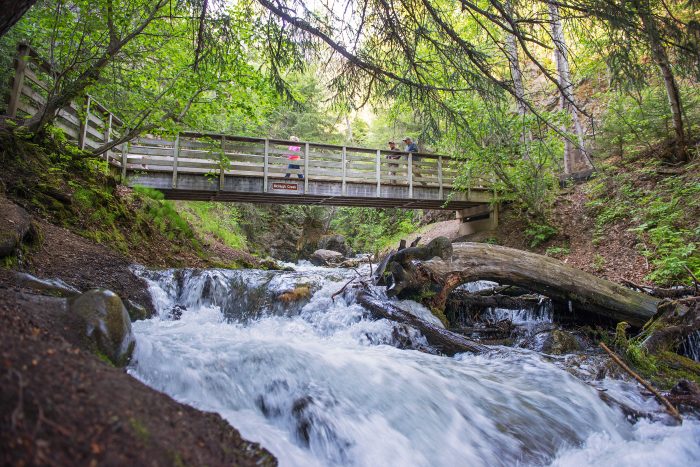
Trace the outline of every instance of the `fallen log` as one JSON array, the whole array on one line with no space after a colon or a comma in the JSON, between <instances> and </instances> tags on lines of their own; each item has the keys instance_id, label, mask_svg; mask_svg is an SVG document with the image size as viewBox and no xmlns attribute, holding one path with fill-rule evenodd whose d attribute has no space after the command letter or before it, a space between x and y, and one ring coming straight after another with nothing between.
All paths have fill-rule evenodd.
<instances>
[{"instance_id":1,"label":"fallen log","mask_svg":"<svg viewBox=\"0 0 700 467\"><path fill-rule=\"evenodd\" d=\"M423 320L374 295L368 288L361 288L356 297L356 301L370 312L373 316L408 325L420 331L425 337L429 344L445 354L451 356L458 353L468 352L475 353L483 353L489 349L485 346L474 342L460 335Z\"/></svg>"},{"instance_id":2,"label":"fallen log","mask_svg":"<svg viewBox=\"0 0 700 467\"><path fill-rule=\"evenodd\" d=\"M488 280L504 284L517 286L546 296L552 299L571 303L571 311L590 312L617 321L625 321L638 328L654 316L661 300L629 289L614 283L568 266L556 259L533 253L495 245L480 243L460 243L450 244L447 238L437 238L424 247L407 248L394 254L388 259L382 279L388 286L387 294L402 297L431 296L427 300L428 307L443 310L448 296L456 287L464 283L480 280Z\"/></svg>"},{"instance_id":3,"label":"fallen log","mask_svg":"<svg viewBox=\"0 0 700 467\"><path fill-rule=\"evenodd\" d=\"M542 303L542 297L530 294L514 297L506 295L483 295L477 292L471 293L465 290L455 290L448 296L447 309L466 308L482 309L489 308L497 308L517 310L523 309L536 310Z\"/></svg>"},{"instance_id":4,"label":"fallen log","mask_svg":"<svg viewBox=\"0 0 700 467\"><path fill-rule=\"evenodd\" d=\"M645 327L644 331L645 337L642 344L646 352L655 354L664 351L674 351L683 340L694 332L700 330L700 296L673 301L666 301L659 305L659 311L654 320Z\"/></svg>"}]
</instances>

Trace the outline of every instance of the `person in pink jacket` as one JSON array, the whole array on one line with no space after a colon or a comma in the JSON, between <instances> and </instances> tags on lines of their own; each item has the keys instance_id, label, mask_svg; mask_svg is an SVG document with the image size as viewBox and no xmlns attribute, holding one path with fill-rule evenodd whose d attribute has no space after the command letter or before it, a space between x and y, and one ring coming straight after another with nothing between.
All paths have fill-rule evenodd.
<instances>
[{"instance_id":1,"label":"person in pink jacket","mask_svg":"<svg viewBox=\"0 0 700 467\"><path fill-rule=\"evenodd\" d=\"M288 170L294 169L298 170L302 167L297 163L301 158L300 154L301 150L301 146L296 146L290 145L287 149L291 152L286 156L290 162L288 166ZM290 136L289 140L293 142L300 142L299 138L296 136ZM298 173L298 178L303 180L304 176L303 173ZM291 174L289 172L285 174L285 178L290 178Z\"/></svg>"}]
</instances>

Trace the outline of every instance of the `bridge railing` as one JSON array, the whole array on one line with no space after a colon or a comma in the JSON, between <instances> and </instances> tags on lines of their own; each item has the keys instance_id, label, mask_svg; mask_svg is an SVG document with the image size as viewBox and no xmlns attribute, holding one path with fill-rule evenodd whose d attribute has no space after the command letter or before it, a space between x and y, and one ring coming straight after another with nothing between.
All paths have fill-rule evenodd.
<instances>
[{"instance_id":1,"label":"bridge railing","mask_svg":"<svg viewBox=\"0 0 700 467\"><path fill-rule=\"evenodd\" d=\"M219 134L184 132L172 137L145 137L137 138L129 143L123 154L121 164L124 177L128 171L172 172L174 188L180 174L199 174L222 178L229 176L247 176L268 179L291 178L296 180L303 179L305 184L313 180L339 182L344 185L348 183L376 184L378 194L382 185L407 185L410 191L415 187L451 188L457 173L455 161L444 155L399 152L308 142L296 142L285 140L242 137Z\"/></svg>"},{"instance_id":2,"label":"bridge railing","mask_svg":"<svg viewBox=\"0 0 700 467\"><path fill-rule=\"evenodd\" d=\"M58 72L26 44L19 44L14 66L14 74L7 109L9 117L29 118L42 111L53 91L53 83ZM59 111L54 124L63 131L68 139L75 142L80 149L95 149L110 141L117 139L126 131L123 121L88 94L83 98L75 100ZM114 160L116 153L121 152L119 147L107 152L105 156L108 160Z\"/></svg>"}]
</instances>

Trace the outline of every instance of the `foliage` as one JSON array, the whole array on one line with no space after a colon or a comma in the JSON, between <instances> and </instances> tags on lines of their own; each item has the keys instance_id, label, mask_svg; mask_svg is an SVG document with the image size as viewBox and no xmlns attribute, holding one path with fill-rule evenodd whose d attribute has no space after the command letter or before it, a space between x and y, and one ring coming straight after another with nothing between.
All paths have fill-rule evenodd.
<instances>
[{"instance_id":1,"label":"foliage","mask_svg":"<svg viewBox=\"0 0 700 467\"><path fill-rule=\"evenodd\" d=\"M407 210L391 209L357 208L346 207L338 209L331 223L332 229L346 237L355 251L362 252L378 252L389 246L397 245L400 239L414 232L418 226L416 212Z\"/></svg>"},{"instance_id":2,"label":"foliage","mask_svg":"<svg viewBox=\"0 0 700 467\"><path fill-rule=\"evenodd\" d=\"M657 156L660 160L664 155L657 149L657 144L669 138L671 123L666 107L667 97L661 85L653 84L628 92L610 90L605 93L600 93L596 97L605 103L606 109L601 117L601 124L596 140L597 150L629 158L639 157L640 155ZM680 89L687 118L689 134L697 134L700 123L700 89L695 85L688 85Z\"/></svg>"},{"instance_id":3,"label":"foliage","mask_svg":"<svg viewBox=\"0 0 700 467\"><path fill-rule=\"evenodd\" d=\"M58 71L54 74L41 77L51 86L50 97L64 100L82 97L86 91L109 108L114 109L130 129L160 128L171 131L178 126L189 126L202 130L224 130L223 123L227 121L259 121L262 111L278 100L257 63L261 64L255 24L250 22L247 5L240 3L207 10L205 33L213 37L199 38L194 45L191 38L193 10L202 7L198 2L87 0L79 0L67 4L62 0L48 0L38 4L16 25L12 33L0 39L0 50L12 51L18 41L26 41ZM216 122L209 116L225 116Z\"/></svg>"},{"instance_id":4,"label":"foliage","mask_svg":"<svg viewBox=\"0 0 700 467\"><path fill-rule=\"evenodd\" d=\"M530 223L525 231L525 233L531 240L530 246L534 248L546 242L552 238L558 233L557 229L547 224Z\"/></svg>"},{"instance_id":5,"label":"foliage","mask_svg":"<svg viewBox=\"0 0 700 467\"><path fill-rule=\"evenodd\" d=\"M523 208L534 221L543 222L546 218L547 212L556 194L557 180L554 175L557 163L556 154L561 153L562 144L558 134L551 128L532 116L521 117L503 108L496 108L480 99L475 98L454 103L467 118L474 122L468 133L453 136L456 145L452 152L459 162L460 175L455 182L456 186L464 190L487 186L496 193L500 201L513 201Z\"/></svg>"},{"instance_id":6,"label":"foliage","mask_svg":"<svg viewBox=\"0 0 700 467\"><path fill-rule=\"evenodd\" d=\"M546 256L560 257L569 255L570 251L571 250L567 247L548 247L545 252Z\"/></svg>"},{"instance_id":7,"label":"foliage","mask_svg":"<svg viewBox=\"0 0 700 467\"><path fill-rule=\"evenodd\" d=\"M193 201L195 202L181 202L177 204L177 209L186 220L192 225L194 229L203 234L211 234L224 244L235 249L245 249L247 241L241 230L241 212L237 206L229 203L221 203Z\"/></svg>"},{"instance_id":8,"label":"foliage","mask_svg":"<svg viewBox=\"0 0 700 467\"><path fill-rule=\"evenodd\" d=\"M136 186L133 191L144 201L143 206L146 214L144 220L153 224L170 240L177 238L193 239L195 236L191 227L185 219L176 210L173 202L164 199L164 195L159 191L144 187Z\"/></svg>"},{"instance_id":9,"label":"foliage","mask_svg":"<svg viewBox=\"0 0 700 467\"><path fill-rule=\"evenodd\" d=\"M652 268L646 279L661 285L670 285L681 282L687 283L691 280L688 269L698 276L700 272L700 230L697 220L700 210L700 177L696 162L689 166L686 174L682 176L659 177L655 170L649 170L649 166L641 166L629 172L619 172L614 168L589 185L587 209L595 218L594 244L603 238L609 225L623 223L637 236L637 247L642 254L647 257Z\"/></svg>"}]
</instances>

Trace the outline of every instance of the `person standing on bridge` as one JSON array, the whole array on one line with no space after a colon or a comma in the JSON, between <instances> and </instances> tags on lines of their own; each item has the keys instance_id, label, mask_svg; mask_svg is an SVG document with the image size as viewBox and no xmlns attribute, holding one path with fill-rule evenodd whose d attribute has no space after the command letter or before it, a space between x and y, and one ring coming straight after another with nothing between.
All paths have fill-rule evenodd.
<instances>
[{"instance_id":1,"label":"person standing on bridge","mask_svg":"<svg viewBox=\"0 0 700 467\"><path fill-rule=\"evenodd\" d=\"M402 141L407 145L405 151L409 153L414 153L412 157L412 176L415 180L416 177L420 178L421 176L420 172L417 169L417 164L420 160L420 157L415 154L418 153L418 147L416 143L407 135ZM426 183L420 182L424 185Z\"/></svg>"},{"instance_id":2,"label":"person standing on bridge","mask_svg":"<svg viewBox=\"0 0 700 467\"><path fill-rule=\"evenodd\" d=\"M292 152L286 156L290 162L288 166L288 170L298 170L302 167L296 162L300 160L301 147L297 146L289 145L288 150ZM296 136L290 136L289 140L293 142L298 142L301 140ZM303 180L304 176L303 173L298 173L298 178ZM289 171L285 176L285 178L290 178L291 175Z\"/></svg>"},{"instance_id":3,"label":"person standing on bridge","mask_svg":"<svg viewBox=\"0 0 700 467\"><path fill-rule=\"evenodd\" d=\"M388 143L389 149L392 153L387 156L387 159L392 160L396 160L400 159L401 155L399 153L400 150L394 141L389 141ZM395 177L399 166L399 162L388 162L389 172L389 177ZM396 184L396 179L391 179L389 183L392 184Z\"/></svg>"}]
</instances>

